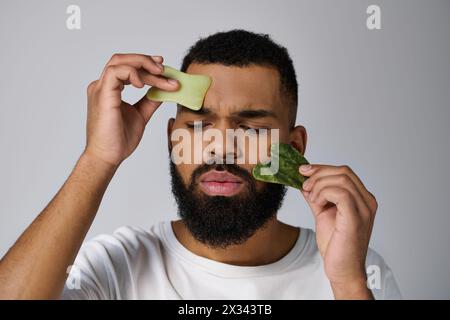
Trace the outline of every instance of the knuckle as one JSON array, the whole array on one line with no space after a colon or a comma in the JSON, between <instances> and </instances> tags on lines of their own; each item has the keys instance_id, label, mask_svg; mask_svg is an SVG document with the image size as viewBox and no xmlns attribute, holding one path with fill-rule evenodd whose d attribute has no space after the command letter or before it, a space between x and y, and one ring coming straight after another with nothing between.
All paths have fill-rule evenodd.
<instances>
[{"instance_id":1,"label":"knuckle","mask_svg":"<svg viewBox=\"0 0 450 320\"><path fill-rule=\"evenodd\" d=\"M111 64L112 62L116 62L119 61L122 56L122 54L116 53L115 53L111 56L110 60Z\"/></svg>"},{"instance_id":2,"label":"knuckle","mask_svg":"<svg viewBox=\"0 0 450 320\"><path fill-rule=\"evenodd\" d=\"M116 68L115 66L111 65L110 65L106 67L105 70L105 75L108 76L109 76L115 72Z\"/></svg>"},{"instance_id":3,"label":"knuckle","mask_svg":"<svg viewBox=\"0 0 450 320\"><path fill-rule=\"evenodd\" d=\"M373 209L374 215L377 211L378 207L378 203L376 199L377 198L373 198Z\"/></svg>"},{"instance_id":4,"label":"knuckle","mask_svg":"<svg viewBox=\"0 0 450 320\"><path fill-rule=\"evenodd\" d=\"M345 174L352 172L351 168L347 165L343 165L339 167L341 172L343 172Z\"/></svg>"},{"instance_id":5,"label":"knuckle","mask_svg":"<svg viewBox=\"0 0 450 320\"><path fill-rule=\"evenodd\" d=\"M375 211L378 209L378 202L376 198L373 193L370 192L370 191L366 191L369 193L369 204L372 210Z\"/></svg>"},{"instance_id":6,"label":"knuckle","mask_svg":"<svg viewBox=\"0 0 450 320\"><path fill-rule=\"evenodd\" d=\"M378 202L374 196L373 199L373 205L376 211L377 208L378 210Z\"/></svg>"},{"instance_id":7,"label":"knuckle","mask_svg":"<svg viewBox=\"0 0 450 320\"><path fill-rule=\"evenodd\" d=\"M87 92L89 95L92 94L97 85L98 81L99 80L94 80L96 81L93 81L90 83L89 84L87 87Z\"/></svg>"}]
</instances>

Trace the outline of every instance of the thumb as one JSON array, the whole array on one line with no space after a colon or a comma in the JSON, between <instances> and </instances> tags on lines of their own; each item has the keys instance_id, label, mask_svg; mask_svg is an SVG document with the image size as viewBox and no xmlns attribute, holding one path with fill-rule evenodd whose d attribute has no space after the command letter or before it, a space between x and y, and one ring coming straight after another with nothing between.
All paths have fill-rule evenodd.
<instances>
[{"instance_id":1,"label":"thumb","mask_svg":"<svg viewBox=\"0 0 450 320\"><path fill-rule=\"evenodd\" d=\"M146 97L146 95L144 95L134 106L136 109L142 116L144 119L146 125L150 119L155 111L161 104L162 102L151 100Z\"/></svg>"}]
</instances>

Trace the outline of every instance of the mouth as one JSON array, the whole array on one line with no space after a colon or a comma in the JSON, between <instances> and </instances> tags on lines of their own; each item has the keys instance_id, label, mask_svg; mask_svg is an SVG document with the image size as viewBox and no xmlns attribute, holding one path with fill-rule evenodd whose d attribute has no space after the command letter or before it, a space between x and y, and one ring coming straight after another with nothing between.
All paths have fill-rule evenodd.
<instances>
[{"instance_id":1,"label":"mouth","mask_svg":"<svg viewBox=\"0 0 450 320\"><path fill-rule=\"evenodd\" d=\"M200 176L200 187L203 192L211 196L232 196L240 192L244 185L244 181L240 178L226 171L212 170Z\"/></svg>"}]
</instances>

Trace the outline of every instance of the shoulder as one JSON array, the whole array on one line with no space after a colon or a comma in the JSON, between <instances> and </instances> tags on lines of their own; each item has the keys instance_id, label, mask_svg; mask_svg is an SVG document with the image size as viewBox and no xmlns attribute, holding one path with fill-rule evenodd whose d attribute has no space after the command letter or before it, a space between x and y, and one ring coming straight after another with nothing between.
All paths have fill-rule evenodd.
<instances>
[{"instance_id":1,"label":"shoulder","mask_svg":"<svg viewBox=\"0 0 450 320\"><path fill-rule=\"evenodd\" d=\"M368 248L365 265L366 265L367 283L368 286L377 300L394 299L402 299L402 296L395 278L393 272L385 260L378 252L371 248ZM305 251L309 257L314 257L321 260L320 254L316 243L315 232L314 230L302 228L301 230L306 236L304 237L305 241Z\"/></svg>"},{"instance_id":2,"label":"shoulder","mask_svg":"<svg viewBox=\"0 0 450 320\"><path fill-rule=\"evenodd\" d=\"M160 264L162 255L161 228L165 222L158 222L147 230L138 227L124 226L117 229L111 234L105 234L99 235L84 243L80 249L70 272L62 297L66 299L116 299L122 297L126 297L133 292L132 287L139 274L149 268L141 268L142 264L148 266L151 262ZM71 290L75 286L78 290Z\"/></svg>"},{"instance_id":3,"label":"shoulder","mask_svg":"<svg viewBox=\"0 0 450 320\"><path fill-rule=\"evenodd\" d=\"M140 246L151 244L158 242L160 236L159 231L160 225L164 222L158 222L147 230L143 228L139 227L131 226L123 226L117 229L111 234L103 234L96 236L86 243L87 247L91 244L99 244L106 247L126 247L132 249L138 248Z\"/></svg>"},{"instance_id":4,"label":"shoulder","mask_svg":"<svg viewBox=\"0 0 450 320\"><path fill-rule=\"evenodd\" d=\"M128 226L123 226L117 229L111 234L103 234L96 236L83 244L77 257L77 259L85 258L94 260L101 259L115 260L121 257L126 257L130 258L137 255L147 254L150 252L161 249L161 240L160 229L164 222L158 222L146 230L140 227Z\"/></svg>"},{"instance_id":5,"label":"shoulder","mask_svg":"<svg viewBox=\"0 0 450 320\"><path fill-rule=\"evenodd\" d=\"M366 259L366 263L367 283L373 294L376 299L390 300L391 299L402 299L402 296L392 270L381 255L371 248L369 248Z\"/></svg>"}]
</instances>

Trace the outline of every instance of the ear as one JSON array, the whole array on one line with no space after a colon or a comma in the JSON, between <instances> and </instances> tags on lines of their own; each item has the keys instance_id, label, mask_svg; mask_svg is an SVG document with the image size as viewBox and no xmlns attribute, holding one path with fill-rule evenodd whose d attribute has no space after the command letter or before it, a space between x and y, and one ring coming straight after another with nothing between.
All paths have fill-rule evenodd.
<instances>
[{"instance_id":1,"label":"ear","mask_svg":"<svg viewBox=\"0 0 450 320\"><path fill-rule=\"evenodd\" d=\"M297 149L303 156L304 154L306 149L307 139L307 134L306 129L302 126L295 126L291 131L289 135L290 143L293 147Z\"/></svg>"},{"instance_id":2,"label":"ear","mask_svg":"<svg viewBox=\"0 0 450 320\"><path fill-rule=\"evenodd\" d=\"M173 127L175 119L174 118L170 118L168 121L167 129L168 145L168 149L170 155L172 148L171 134L172 136Z\"/></svg>"}]
</instances>

